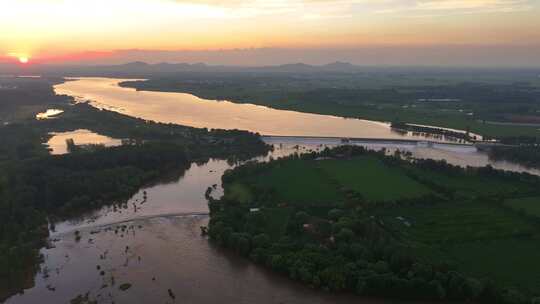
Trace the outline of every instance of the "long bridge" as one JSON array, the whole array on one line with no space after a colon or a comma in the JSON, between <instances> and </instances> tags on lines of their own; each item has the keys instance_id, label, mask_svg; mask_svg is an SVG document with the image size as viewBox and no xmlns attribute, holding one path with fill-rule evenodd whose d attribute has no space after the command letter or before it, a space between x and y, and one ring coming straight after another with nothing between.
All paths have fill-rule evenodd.
<instances>
[{"instance_id":1,"label":"long bridge","mask_svg":"<svg viewBox=\"0 0 540 304\"><path fill-rule=\"evenodd\" d=\"M462 143L424 139L395 138L373 138L351 137L343 137L321 136L291 136L269 135L262 135L263 140L266 139L279 139L302 140L311 140L315 141L318 140L335 141L339 144L354 143L385 143L408 144L415 145L426 144L427 146L442 145L447 145L469 147L477 146L478 142L474 143Z\"/></svg>"}]
</instances>

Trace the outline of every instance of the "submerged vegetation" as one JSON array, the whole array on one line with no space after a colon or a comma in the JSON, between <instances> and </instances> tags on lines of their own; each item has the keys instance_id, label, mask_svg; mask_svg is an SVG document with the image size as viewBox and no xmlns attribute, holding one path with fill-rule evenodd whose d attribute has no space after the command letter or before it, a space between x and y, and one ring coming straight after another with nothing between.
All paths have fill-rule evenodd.
<instances>
[{"instance_id":1,"label":"submerged vegetation","mask_svg":"<svg viewBox=\"0 0 540 304\"><path fill-rule=\"evenodd\" d=\"M417 300L472 300L484 303L530 303L531 298L540 296L539 263L535 256L540 235L540 223L536 217L535 200L525 198L539 195L540 180L534 176L500 171L489 168L459 168L441 161L408 159L406 155L387 156L384 152L373 152L360 147L344 146L321 152L283 158L266 164L250 163L227 172L223 177L225 196L219 200L209 198L211 217L208 234L212 240L266 266L316 288L332 291L352 291L358 294ZM518 210L526 207L526 213Z\"/></svg>"},{"instance_id":2,"label":"submerged vegetation","mask_svg":"<svg viewBox=\"0 0 540 304\"><path fill-rule=\"evenodd\" d=\"M5 299L9 295L33 283L33 274L40 259L38 250L44 245L49 232L48 225L59 219L66 218L107 205L116 204L121 207L139 188L162 177L169 172L185 170L191 163L205 161L210 157L226 158L232 160L245 159L267 152L269 147L261 141L258 135L242 131L210 130L156 123L129 117L113 112L96 109L86 104L71 105L67 103L68 98L56 96L54 105L66 111L58 118L49 120L35 120L32 116L0 126L0 299ZM50 137L49 132L75 130L82 127L125 139L124 145L118 147L91 149L72 147L73 152L65 155L50 155L43 143ZM39 87L44 84L39 80Z\"/></svg>"},{"instance_id":3,"label":"submerged vegetation","mask_svg":"<svg viewBox=\"0 0 540 304\"><path fill-rule=\"evenodd\" d=\"M459 168L440 161L411 159L409 154L368 151L360 147L346 146L320 152L297 155L265 163L248 163L223 175L224 195L219 201L211 197L212 187L207 192L211 217L208 229L202 229L213 241L270 268L318 289L354 292L361 295L393 297L397 299L468 300L485 303L529 303L535 297L540 297L540 265L536 256L540 237L539 178L530 175L498 171L491 168ZM39 253L56 221L68 218L108 205L125 208L127 200L141 187L153 183L169 173L182 172L193 162L204 162L211 158L225 158L233 162L265 153L270 149L257 134L235 130L210 130L153 122L95 108L85 103L74 104L69 96L56 96L50 87L57 79L9 80L0 96L9 102L0 107L0 300L31 285L40 258ZM311 74L258 74L247 76L240 74L218 73L214 76L190 74L122 84L140 89L185 91L209 98L258 103L278 108L396 122L394 127L416 132L429 132L463 141L475 141L473 132L497 138L505 145L491 147L490 157L518 162L538 168L537 125L538 82L508 84L508 79L464 79L456 75L439 78L379 74L374 78L386 80L389 85L378 85L366 74L330 73L322 77ZM67 132L84 128L122 141L122 146L78 145L72 140L67 141L68 155L51 155L44 144L54 132ZM52 107L63 111L53 119L35 120L35 113ZM409 123L429 124L466 130L461 132L410 125ZM74 300L88 303L89 297L81 295ZM118 288L126 290L132 286L127 282ZM167 295L174 300L176 296L170 288ZM77 231L73 237L79 242L82 235Z\"/></svg>"}]
</instances>

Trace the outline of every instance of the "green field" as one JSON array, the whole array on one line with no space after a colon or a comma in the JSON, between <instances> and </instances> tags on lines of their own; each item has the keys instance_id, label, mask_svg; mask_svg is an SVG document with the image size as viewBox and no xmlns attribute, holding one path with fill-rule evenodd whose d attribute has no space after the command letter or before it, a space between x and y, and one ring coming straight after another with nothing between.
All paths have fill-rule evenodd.
<instances>
[{"instance_id":1,"label":"green field","mask_svg":"<svg viewBox=\"0 0 540 304\"><path fill-rule=\"evenodd\" d=\"M339 205L345 201L345 191L350 190L360 194L365 198L371 201L389 201L404 198L412 198L424 196L433 192L425 186L406 176L404 170L386 167L380 160L373 157L358 157L350 160L303 161L299 160L286 162L272 168L257 176L251 181L247 182L262 188L269 188L274 190L279 200L285 203L316 205ZM244 187L236 183L229 187L228 192L240 201L247 201L251 196Z\"/></svg>"},{"instance_id":2,"label":"green field","mask_svg":"<svg viewBox=\"0 0 540 304\"><path fill-rule=\"evenodd\" d=\"M336 180L339 185L346 188L362 194L364 198L374 201L388 201L403 198L409 198L420 197L431 193L430 189L406 176L401 169L387 167L379 160L373 157L360 157L348 161L338 160L321 161L319 165L322 169L331 179Z\"/></svg>"},{"instance_id":3,"label":"green field","mask_svg":"<svg viewBox=\"0 0 540 304\"><path fill-rule=\"evenodd\" d=\"M451 189L455 190L457 194L468 196L487 195L498 195L514 193L519 193L524 191L528 191L532 188L517 181L513 182L505 181L491 177L482 177L473 175L453 174L445 174L434 171L414 168L410 171L421 179Z\"/></svg>"},{"instance_id":4,"label":"green field","mask_svg":"<svg viewBox=\"0 0 540 304\"><path fill-rule=\"evenodd\" d=\"M436 193L428 185L432 183L455 191L461 197L473 197L489 195L505 195L530 191L530 187L517 182L504 180L492 177L483 177L470 174L442 174L428 169L389 167L375 157L363 156L347 160L342 160L304 161L300 160L288 161L275 166L250 180L243 181L244 187L238 184L230 185L229 190L230 194L236 196L239 201L249 201L253 195L249 193L249 184L262 188L273 189L279 200L285 203L294 203L316 205L330 205L339 204L346 200L346 191L353 191L369 201L390 201L408 198L416 198ZM408 176L407 171L415 174L418 181Z\"/></svg>"},{"instance_id":5,"label":"green field","mask_svg":"<svg viewBox=\"0 0 540 304\"><path fill-rule=\"evenodd\" d=\"M537 228L522 217L508 212L503 208L485 203L470 202L460 203L449 202L436 204L432 206L399 207L390 209L383 217L384 221L409 239L420 242L434 244L472 241L503 238L533 234L537 232ZM397 219L400 217L405 220Z\"/></svg>"},{"instance_id":6,"label":"green field","mask_svg":"<svg viewBox=\"0 0 540 304\"><path fill-rule=\"evenodd\" d=\"M540 218L540 197L530 197L528 198L523 198L507 200L505 203L505 205L510 207L516 210L522 211L526 214Z\"/></svg>"},{"instance_id":7,"label":"green field","mask_svg":"<svg viewBox=\"0 0 540 304\"><path fill-rule=\"evenodd\" d=\"M334 185L330 184L328 178L322 174L320 170L316 167L314 162L306 162L298 160L287 162L278 167L273 168L264 174L255 177L255 184L261 187L271 188L275 190L278 198L285 203L320 204L335 204L343 201L344 197Z\"/></svg>"}]
</instances>

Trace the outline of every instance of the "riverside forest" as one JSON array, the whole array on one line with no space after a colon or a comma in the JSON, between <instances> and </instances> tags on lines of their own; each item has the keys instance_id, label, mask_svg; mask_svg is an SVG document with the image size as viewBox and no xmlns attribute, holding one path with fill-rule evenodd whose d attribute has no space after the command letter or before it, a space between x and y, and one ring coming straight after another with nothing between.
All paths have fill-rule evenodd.
<instances>
[{"instance_id":1,"label":"riverside forest","mask_svg":"<svg viewBox=\"0 0 540 304\"><path fill-rule=\"evenodd\" d=\"M228 158L232 161L249 158L268 150L268 146L261 141L257 135L248 132L198 129L174 125L161 124L128 117L114 112L96 109L86 104L72 104L72 98L55 95L48 80L13 79L5 82L17 87L0 92L3 103L2 113L4 117L16 118L0 127L0 217L0 300L31 285L40 260L39 249L47 244L49 224L52 228L55 222L104 205L114 204L122 208L128 199L141 187L158 179L168 172L184 171L191 162L201 162L210 157ZM87 128L128 140L123 146L108 148L98 146L82 147L67 155L49 155L44 143L52 131L76 130L80 128ZM51 106L64 109L62 119L34 120L35 109L44 109Z\"/></svg>"},{"instance_id":2,"label":"riverside forest","mask_svg":"<svg viewBox=\"0 0 540 304\"><path fill-rule=\"evenodd\" d=\"M225 68L199 67L202 71L155 72L150 64L90 68L43 70L44 77L0 77L0 300L9 303L59 302L64 303L117 303L158 300L173 303L185 295L190 302L212 303L215 299L184 281L210 284L227 301L352 303L370 301L510 303L537 303L540 296L538 253L540 192L538 133L536 123L538 103L537 84L530 71L502 71L498 77L488 77L485 71L418 71L403 75L403 70L362 70L353 66L334 65L322 67L286 66L271 68L220 70ZM292 121L252 121L262 110L298 118L315 130L322 119L333 123L334 132L349 132L382 134L382 138L316 137L293 133L304 130ZM239 130L200 127L200 123L220 119L215 112L226 111L228 125L264 126L278 124L292 136L257 133L258 129ZM248 295L229 292L239 283L261 291ZM61 153L50 144L59 136L66 139ZM58 74L121 78L121 80L104 78L65 78ZM283 293L285 298L266 298L267 293ZM97 135L82 144L80 134ZM217 111L200 111L200 103L209 109L220 106ZM471 83L464 79L468 72L476 76ZM244 107L247 102L271 107Z\"/></svg>"}]
</instances>

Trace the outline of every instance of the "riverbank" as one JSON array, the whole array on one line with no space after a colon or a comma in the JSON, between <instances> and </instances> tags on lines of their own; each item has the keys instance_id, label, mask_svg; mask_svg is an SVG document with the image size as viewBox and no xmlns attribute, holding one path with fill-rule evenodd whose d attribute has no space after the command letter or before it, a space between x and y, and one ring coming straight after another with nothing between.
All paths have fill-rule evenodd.
<instances>
[{"instance_id":1,"label":"riverbank","mask_svg":"<svg viewBox=\"0 0 540 304\"><path fill-rule=\"evenodd\" d=\"M0 211L4 216L0 228L0 282L8 292L3 298L28 286L28 273L35 269L41 259L37 250L42 247L48 234L48 223L54 228L55 221L107 206L116 209L127 209L125 201L142 187L162 178L162 175L174 170L184 171L192 162L205 162L211 157L219 157L237 161L266 153L270 147L262 142L257 134L235 130L209 130L169 124L161 124L129 117L115 112L99 110L87 104L72 105L60 102L54 106L62 107L63 113L54 119L37 120L33 117L16 123L0 126L1 141L7 144L0 151ZM100 145L80 146L71 141L71 154L49 156L43 143L55 135L50 132L76 130L86 128L127 139L121 146L108 148ZM57 97L64 102L68 98Z\"/></svg>"},{"instance_id":2,"label":"riverbank","mask_svg":"<svg viewBox=\"0 0 540 304\"><path fill-rule=\"evenodd\" d=\"M118 86L126 79L96 78L82 78L54 86L56 93L76 96L78 101L87 102L98 108L111 110L132 116L163 123L172 123L201 128L216 128L245 130L259 134L279 136L309 136L349 138L423 139L441 142L456 142L442 138L393 130L388 123L358 119L346 118L339 116L312 114L288 110L280 110L248 103L242 104L216 100L207 100L199 98L190 94L152 91L139 91ZM147 106L147 100L152 100L152 107Z\"/></svg>"},{"instance_id":3,"label":"riverbank","mask_svg":"<svg viewBox=\"0 0 540 304\"><path fill-rule=\"evenodd\" d=\"M261 268L227 251L213 245L200 235L200 226L208 225L208 217L203 216L157 217L150 219L129 221L115 226L80 229L81 238L77 242L73 233L53 238L52 248L42 250L42 254L46 257L43 269L47 269L48 276L37 275L35 287L7 300L5 304L38 304L43 302L66 303L80 295L85 296L88 292L88 298L103 303L164 303L173 301L168 292L169 288L178 300L189 303L209 304L219 302L248 304L253 303L273 304L286 303L350 304L354 303L371 304L391 303L381 299L364 298L348 295L337 295L318 292ZM119 288L123 284L131 284L130 288L124 291Z\"/></svg>"},{"instance_id":4,"label":"riverbank","mask_svg":"<svg viewBox=\"0 0 540 304\"><path fill-rule=\"evenodd\" d=\"M171 92L183 92L193 94L201 98L219 100L227 100L238 103L251 103L283 110L292 110L301 112L389 122L396 121L470 131L491 138L497 138L521 136L538 136L538 127L526 125L500 125L485 123L500 114L497 110L502 104L512 106L502 96L509 94L513 96L514 92L524 88L513 88L512 85L502 86L504 92L501 92L501 84L471 83L456 83L454 79L439 79L435 76L429 77L436 84L419 84L427 81L413 76L411 81L404 81L408 76L396 75L402 81L395 81L390 77L383 77L377 82L363 75L329 75L321 80L314 76L304 77L297 75L275 75L269 76L259 75L253 79L237 74L228 75L226 79L219 75L181 75L143 81L122 81L121 86L134 88L140 91ZM538 98L535 87L527 88L527 96L521 96L534 114L534 100ZM460 95L459 101L437 101L432 98L421 97L426 94L431 96L444 95ZM496 104L490 104L491 100L497 100ZM508 78L508 83L513 83L512 78ZM351 83L357 83L358 87L354 87ZM363 82L369 82L367 88Z\"/></svg>"},{"instance_id":5,"label":"riverbank","mask_svg":"<svg viewBox=\"0 0 540 304\"><path fill-rule=\"evenodd\" d=\"M272 141L289 140L303 142L303 141L314 142L330 142L338 144L367 144L371 143L380 144L398 144L421 145L431 146L440 145L446 145L460 147L470 147L475 145L471 143L463 143L448 141L439 141L422 138L414 139L398 138L394 139L382 138L352 138L334 137L312 136L285 136L261 135L264 140Z\"/></svg>"}]
</instances>

